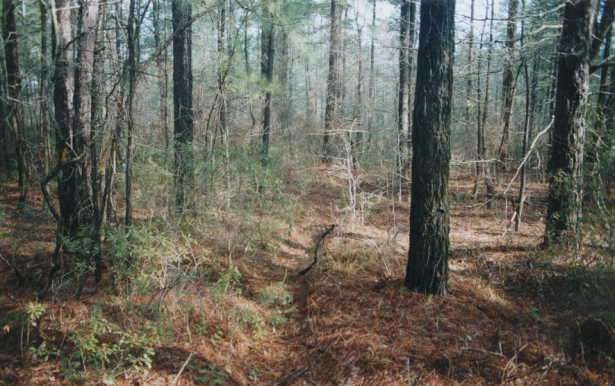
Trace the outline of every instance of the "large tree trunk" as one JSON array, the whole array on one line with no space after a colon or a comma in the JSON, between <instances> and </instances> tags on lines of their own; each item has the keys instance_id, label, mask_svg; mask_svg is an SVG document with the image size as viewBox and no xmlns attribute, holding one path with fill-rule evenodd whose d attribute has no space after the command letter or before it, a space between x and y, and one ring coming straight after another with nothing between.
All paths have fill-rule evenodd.
<instances>
[{"instance_id":1,"label":"large tree trunk","mask_svg":"<svg viewBox=\"0 0 615 386\"><path fill-rule=\"evenodd\" d=\"M340 16L341 14L337 0L331 0L330 5L330 39L326 98L325 115L322 160L325 163L330 163L332 159L333 153L331 142L331 137L336 124L340 93L338 61L339 61L340 39Z\"/></svg>"},{"instance_id":2,"label":"large tree trunk","mask_svg":"<svg viewBox=\"0 0 615 386\"><path fill-rule=\"evenodd\" d=\"M176 209L177 213L183 213L185 209L192 206L190 200L194 183L193 156L192 146L193 136L192 83L192 54L191 50L192 34L191 24L192 12L190 0L178 0L173 2L172 6L173 32L173 76L174 88L173 92L174 106L174 130L175 152L175 189Z\"/></svg>"},{"instance_id":3,"label":"large tree trunk","mask_svg":"<svg viewBox=\"0 0 615 386\"><path fill-rule=\"evenodd\" d=\"M558 73L556 91L556 101L554 119L553 144L551 150L551 157L548 168L550 177L549 199L544 242L547 247L563 242L573 242L575 246L580 247L583 188L582 183L583 149L586 125L585 118L586 107L588 100L589 74L592 34L596 4L596 0L574 0L566 3L563 25L559 48Z\"/></svg>"},{"instance_id":4,"label":"large tree trunk","mask_svg":"<svg viewBox=\"0 0 615 386\"><path fill-rule=\"evenodd\" d=\"M73 41L71 15L69 4L66 0L56 0L54 9L55 13L56 58L54 79L55 87L54 96L56 128L56 142L59 164L63 166L58 179L58 191L61 221L59 234L74 239L82 227L92 225L92 211L89 146L91 142L91 86L96 24L98 15L98 3L94 1L81 3L79 11L79 37L76 44L77 50L74 78L71 72L74 55L70 43Z\"/></svg>"},{"instance_id":5,"label":"large tree trunk","mask_svg":"<svg viewBox=\"0 0 615 386\"><path fill-rule=\"evenodd\" d=\"M503 128L501 141L498 153L502 169L506 170L506 165L509 155L510 130L515 83L514 70L515 41L516 29L516 18L518 6L518 0L508 0L508 15L506 39L505 45L506 49L502 89L502 118Z\"/></svg>"},{"instance_id":6,"label":"large tree trunk","mask_svg":"<svg viewBox=\"0 0 615 386\"><path fill-rule=\"evenodd\" d=\"M405 284L409 289L430 294L446 294L448 287L449 213L448 200L448 187L450 152L450 130L453 74L452 70L454 53L454 22L455 0L442 0L431 2L424 2L421 6L419 45L415 104L413 115L413 148L410 246Z\"/></svg>"}]
</instances>

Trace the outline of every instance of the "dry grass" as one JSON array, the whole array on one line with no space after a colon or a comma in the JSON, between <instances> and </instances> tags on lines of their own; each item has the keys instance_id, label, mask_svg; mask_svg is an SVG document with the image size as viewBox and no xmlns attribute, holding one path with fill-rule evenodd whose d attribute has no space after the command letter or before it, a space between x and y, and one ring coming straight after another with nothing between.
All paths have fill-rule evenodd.
<instances>
[{"instance_id":1,"label":"dry grass","mask_svg":"<svg viewBox=\"0 0 615 386\"><path fill-rule=\"evenodd\" d=\"M38 359L29 354L27 345L37 346L44 335L60 340L87 323L95 309L124 331L139 331L153 323L159 330L151 370L144 372L129 371L118 375L117 384L168 385L181 373L177 385L214 383L216 378L225 384L344 384L348 385L563 384L613 384L615 379L614 360L607 357L573 357L568 350L572 325L588 316L614 319L612 273L571 267L566 263L535 251L542 235L545 186L530 183L530 201L520 233L509 229L511 193L497 197L493 205L471 199L472 179L458 173L451 182L453 200L450 267L451 297L431 297L409 292L401 285L408 251L408 205L385 198L379 177L362 172L362 204L355 217L347 210L346 181L337 169L289 169L284 175L287 201L296 205L290 209L272 196L226 209L222 200L181 222L165 218L158 210L166 204L160 199L138 212L140 225L158 231L146 245L148 262L145 281L156 286L120 296L104 288L75 302L65 293L42 302L47 309L35 327L16 321L35 299L32 285L18 283L10 268L0 262L0 280L8 285L0 298L0 344L0 384L61 384L69 379L61 373L60 358ZM16 188L5 184L0 192L0 202L7 218L1 230L0 252L24 271L44 272L53 243L53 227L48 216L40 216L40 198L33 192L30 212L15 212ZM338 224L334 234L323 244L320 263L303 278L294 274L311 262L317 237L332 223ZM82 381L92 380L98 373L90 371ZM182 280L173 281L178 269L182 272ZM104 284L110 288L111 278L107 272Z\"/></svg>"}]
</instances>

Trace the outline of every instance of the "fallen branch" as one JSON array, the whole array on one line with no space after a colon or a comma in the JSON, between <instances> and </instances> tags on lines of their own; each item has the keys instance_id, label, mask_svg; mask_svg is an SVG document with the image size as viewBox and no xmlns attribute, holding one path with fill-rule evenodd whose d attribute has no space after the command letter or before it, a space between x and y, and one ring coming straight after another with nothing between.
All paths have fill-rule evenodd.
<instances>
[{"instance_id":1,"label":"fallen branch","mask_svg":"<svg viewBox=\"0 0 615 386\"><path fill-rule=\"evenodd\" d=\"M181 375L185 369L191 359L193 355L193 353L191 352L186 360L183 364L179 371L175 377L172 383L173 386L176 385Z\"/></svg>"},{"instance_id":2,"label":"fallen branch","mask_svg":"<svg viewBox=\"0 0 615 386\"><path fill-rule=\"evenodd\" d=\"M301 276L306 274L308 272L318 263L319 257L319 251L325 239L334 229L336 225L337 224L333 224L327 228L319 237L317 242L316 245L314 253L314 259L312 263L306 268L298 273L297 276Z\"/></svg>"},{"instance_id":3,"label":"fallen branch","mask_svg":"<svg viewBox=\"0 0 615 386\"><path fill-rule=\"evenodd\" d=\"M299 369L285 376L278 381L274 382L273 385L280 386L286 386L292 384L295 380L299 378L309 371L309 368L305 367L300 369Z\"/></svg>"}]
</instances>

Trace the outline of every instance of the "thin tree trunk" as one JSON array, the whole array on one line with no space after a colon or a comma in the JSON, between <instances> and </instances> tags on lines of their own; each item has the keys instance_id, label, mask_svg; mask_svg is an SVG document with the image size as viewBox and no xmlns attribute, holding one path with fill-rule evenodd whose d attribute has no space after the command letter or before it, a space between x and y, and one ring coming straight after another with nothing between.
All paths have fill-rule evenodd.
<instances>
[{"instance_id":1,"label":"thin tree trunk","mask_svg":"<svg viewBox=\"0 0 615 386\"><path fill-rule=\"evenodd\" d=\"M49 174L49 165L50 157L49 138L50 134L49 129L49 100L48 96L49 88L49 84L48 80L49 74L48 57L49 59L48 46L48 32L47 28L48 16L47 6L42 0L39 4L41 31L41 48L40 71L39 101L40 107L40 131L42 151L42 167L44 175Z\"/></svg>"},{"instance_id":2,"label":"thin tree trunk","mask_svg":"<svg viewBox=\"0 0 615 386\"><path fill-rule=\"evenodd\" d=\"M489 36L487 55L486 71L485 75L484 100L481 108L481 104L480 75L477 80L477 92L479 108L477 110L477 154L479 162L479 175L476 180L473 195L477 198L480 188L480 184L483 179L489 191L490 182L486 181L486 173L485 166L480 161L486 159L485 129L488 113L490 89L491 67L493 52L493 35L495 10L495 1L491 0L490 7ZM483 45L482 42L482 33L481 36L481 50ZM480 60L479 62L479 71L480 69Z\"/></svg>"},{"instance_id":3,"label":"thin tree trunk","mask_svg":"<svg viewBox=\"0 0 615 386\"><path fill-rule=\"evenodd\" d=\"M403 166L405 162L405 140L408 130L408 122L409 66L410 16L411 0L402 0L400 14L399 56L399 79L398 98L397 121L397 151L393 182L394 191L398 192L400 202L402 200L402 180Z\"/></svg>"},{"instance_id":4,"label":"thin tree trunk","mask_svg":"<svg viewBox=\"0 0 615 386\"><path fill-rule=\"evenodd\" d=\"M327 90L326 100L323 144L322 157L322 162L326 164L332 162L333 151L330 138L337 123L337 115L340 93L338 61L339 60L340 38L340 14L339 5L336 0L330 0L330 34L329 38L330 42L329 51L328 69Z\"/></svg>"},{"instance_id":5,"label":"thin tree trunk","mask_svg":"<svg viewBox=\"0 0 615 386\"><path fill-rule=\"evenodd\" d=\"M367 145L369 146L373 130L374 120L375 92L375 45L376 23L376 0L372 0L372 12L370 44L370 65L369 69L368 92L368 113L367 124L368 122L367 131L368 132Z\"/></svg>"},{"instance_id":6,"label":"thin tree trunk","mask_svg":"<svg viewBox=\"0 0 615 386\"><path fill-rule=\"evenodd\" d=\"M412 125L413 103L412 91L413 87L413 82L414 52L414 48L416 40L416 22L417 0L410 0L408 22L408 74L407 78L408 84L407 112L408 118L407 123L408 127L406 133L406 153L407 151L406 161L404 165L402 175L406 176L411 167L412 141Z\"/></svg>"},{"instance_id":7,"label":"thin tree trunk","mask_svg":"<svg viewBox=\"0 0 615 386\"><path fill-rule=\"evenodd\" d=\"M500 165L503 170L507 169L507 163L509 156L510 128L512 114L515 78L513 73L514 69L515 51L516 19L518 7L518 0L508 0L508 16L506 38L505 45L506 49L505 54L505 60L502 87L502 120L503 126L502 137L498 152L498 157L500 161Z\"/></svg>"},{"instance_id":8,"label":"thin tree trunk","mask_svg":"<svg viewBox=\"0 0 615 386\"><path fill-rule=\"evenodd\" d=\"M192 8L189 0L177 0L172 3L173 23L173 51L174 113L175 171L175 188L176 210L179 214L192 207L191 198L194 182L193 154L192 150L193 132L192 87L192 35L191 22Z\"/></svg>"},{"instance_id":9,"label":"thin tree trunk","mask_svg":"<svg viewBox=\"0 0 615 386\"><path fill-rule=\"evenodd\" d=\"M130 0L129 11L127 26L127 43L128 53L127 64L128 84L127 107L127 131L126 156L125 160L126 164L125 179L125 224L128 226L132 225L133 218L132 201L132 160L133 140L135 120L134 119L134 100L136 91L137 75L137 71L139 36L138 5L139 0Z\"/></svg>"},{"instance_id":10,"label":"thin tree trunk","mask_svg":"<svg viewBox=\"0 0 615 386\"><path fill-rule=\"evenodd\" d=\"M24 129L21 124L21 112L20 101L22 86L21 81L19 61L18 34L16 20L16 3L12 0L3 0L3 31L4 49L7 83L7 90L8 102L5 106L5 118L3 115L4 133L12 133L15 140L15 154L17 162L18 180L18 184L20 193L19 198L19 204L22 205L26 203L27 189L27 181L25 159L25 134Z\"/></svg>"},{"instance_id":11,"label":"thin tree trunk","mask_svg":"<svg viewBox=\"0 0 615 386\"><path fill-rule=\"evenodd\" d=\"M263 109L263 128L262 137L261 162L263 166L267 166L269 162L269 148L272 120L272 90L271 92L273 77L274 53L274 36L273 15L268 11L266 11L266 17L263 25L261 29L262 37L261 44L261 77L265 82L266 86L265 95L265 101Z\"/></svg>"},{"instance_id":12,"label":"thin tree trunk","mask_svg":"<svg viewBox=\"0 0 615 386\"><path fill-rule=\"evenodd\" d=\"M164 153L165 165L170 148L168 113L168 57L167 50L163 49L160 55L156 58L159 74L158 78L159 94L159 122L164 140L165 149ZM156 48L160 49L163 41L166 40L166 28L161 20L162 10L162 0L153 0L153 16L154 38Z\"/></svg>"}]
</instances>

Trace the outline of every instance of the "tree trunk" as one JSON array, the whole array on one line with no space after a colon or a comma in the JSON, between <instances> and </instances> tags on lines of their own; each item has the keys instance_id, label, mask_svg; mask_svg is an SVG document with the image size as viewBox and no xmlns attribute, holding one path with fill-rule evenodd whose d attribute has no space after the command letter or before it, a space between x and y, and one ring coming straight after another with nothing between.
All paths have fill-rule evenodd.
<instances>
[{"instance_id":1,"label":"tree trunk","mask_svg":"<svg viewBox=\"0 0 615 386\"><path fill-rule=\"evenodd\" d=\"M218 118L217 122L219 130L223 138L226 138L227 123L226 120L226 106L225 83L224 85L225 78L224 74L227 66L226 59L225 45L226 9L226 1L222 0L218 10L217 49L218 58L217 75L218 101Z\"/></svg>"},{"instance_id":2,"label":"tree trunk","mask_svg":"<svg viewBox=\"0 0 615 386\"><path fill-rule=\"evenodd\" d=\"M548 168L550 177L549 198L544 243L547 247L563 242L572 242L576 247L580 247L583 188L582 183L583 149L586 125L585 118L586 106L588 102L589 72L594 15L596 11L596 0L575 0L566 3L559 49L558 71L554 120L553 142L551 150L551 157Z\"/></svg>"},{"instance_id":3,"label":"tree trunk","mask_svg":"<svg viewBox=\"0 0 615 386\"><path fill-rule=\"evenodd\" d=\"M331 0L330 5L330 44L329 49L328 72L325 113L325 120L324 125L325 127L323 141L322 162L329 164L332 160L333 152L331 142L331 137L336 124L339 101L340 90L339 79L339 68L340 30L340 14L339 5L336 0Z\"/></svg>"},{"instance_id":4,"label":"tree trunk","mask_svg":"<svg viewBox=\"0 0 615 386\"><path fill-rule=\"evenodd\" d=\"M367 137L368 145L371 139L374 122L375 90L375 44L376 22L376 0L372 0L373 4L372 9L371 31L370 44L370 61L368 85L368 108L367 129L368 139Z\"/></svg>"},{"instance_id":5,"label":"tree trunk","mask_svg":"<svg viewBox=\"0 0 615 386\"><path fill-rule=\"evenodd\" d=\"M4 127L3 132L7 134L12 133L15 140L15 154L17 162L18 180L19 189L20 193L19 198L19 203L24 204L26 200L27 190L27 181L25 159L25 134L21 122L20 94L22 89L19 64L18 36L16 22L16 8L17 6L13 0L3 0L3 33L7 86L8 103L5 104L5 112L6 116L3 116L2 123Z\"/></svg>"},{"instance_id":6,"label":"tree trunk","mask_svg":"<svg viewBox=\"0 0 615 386\"><path fill-rule=\"evenodd\" d=\"M502 89L502 120L503 126L502 137L498 153L498 157L500 161L500 165L505 171L509 155L510 130L515 83L514 70L515 43L516 27L516 18L518 6L518 0L508 0L508 15L506 39L505 45L506 49Z\"/></svg>"},{"instance_id":7,"label":"tree trunk","mask_svg":"<svg viewBox=\"0 0 615 386\"><path fill-rule=\"evenodd\" d=\"M175 177L175 188L176 210L180 214L192 206L190 200L194 183L193 156L192 146L193 136L192 84L192 54L191 50L192 34L191 24L192 12L190 0L178 0L173 2L172 7L173 31L173 78L174 88L173 92L174 106Z\"/></svg>"},{"instance_id":8,"label":"tree trunk","mask_svg":"<svg viewBox=\"0 0 615 386\"><path fill-rule=\"evenodd\" d=\"M449 215L448 198L448 187L450 152L450 127L453 78L454 38L454 22L455 0L444 0L435 2L424 2L421 6L419 45L415 104L413 115L413 144L412 193L410 223L410 246L405 284L409 289L429 294L446 294L448 290Z\"/></svg>"},{"instance_id":9,"label":"tree trunk","mask_svg":"<svg viewBox=\"0 0 615 386\"><path fill-rule=\"evenodd\" d=\"M170 143L168 117L168 58L167 51L165 48L156 59L159 73L158 81L159 93L159 122L164 140L165 151L164 154L165 164L169 151ZM166 40L166 28L161 21L162 13L162 4L161 0L153 0L153 15L154 39L156 48L160 49L163 41Z\"/></svg>"},{"instance_id":10,"label":"tree trunk","mask_svg":"<svg viewBox=\"0 0 615 386\"><path fill-rule=\"evenodd\" d=\"M265 10L265 19L261 31L262 35L261 46L261 77L265 82L265 100L263 110L263 128L262 137L261 162L263 166L267 166L269 162L269 148L272 119L272 90L274 55L274 25L273 16L270 10Z\"/></svg>"},{"instance_id":11,"label":"tree trunk","mask_svg":"<svg viewBox=\"0 0 615 386\"><path fill-rule=\"evenodd\" d=\"M48 31L47 27L48 19L47 3L41 2L39 4L41 32L40 31L41 45L40 73L39 99L40 109L40 131L42 151L42 168L45 175L49 173L50 150L49 145L49 139L50 135L49 126L50 125L49 118L49 100L48 96L49 88L49 68L48 61L50 56L48 52Z\"/></svg>"},{"instance_id":12,"label":"tree trunk","mask_svg":"<svg viewBox=\"0 0 615 386\"><path fill-rule=\"evenodd\" d=\"M402 0L400 15L399 56L399 80L397 122L397 149L396 162L393 181L394 191L399 191L399 198L401 201L402 185L402 175L404 162L405 138L408 132L408 103L409 85L408 81L409 75L409 66L410 16L411 0Z\"/></svg>"},{"instance_id":13,"label":"tree trunk","mask_svg":"<svg viewBox=\"0 0 615 386\"><path fill-rule=\"evenodd\" d=\"M129 11L127 26L127 41L128 55L126 64L127 66L128 84L127 109L127 131L126 156L125 160L126 164L125 179L125 224L128 226L132 225L132 163L133 139L135 122L134 115L134 101L137 83L137 64L139 60L139 33L140 29L139 10L139 0L130 0Z\"/></svg>"},{"instance_id":14,"label":"tree trunk","mask_svg":"<svg viewBox=\"0 0 615 386\"><path fill-rule=\"evenodd\" d=\"M473 85L472 76L473 53L474 37L474 24L475 4L475 0L471 0L470 7L470 21L468 37L468 54L467 58L468 68L468 73L466 81L466 89L465 95L466 97L464 109L464 119L467 126L470 127L472 99L472 89ZM477 166L477 177L479 170Z\"/></svg>"},{"instance_id":15,"label":"tree trunk","mask_svg":"<svg viewBox=\"0 0 615 386\"><path fill-rule=\"evenodd\" d=\"M405 176L410 168L412 148L412 120L413 100L411 91L413 88L413 79L412 75L414 62L414 55L413 51L416 40L416 20L417 0L410 0L409 8L408 25L409 30L408 35L408 74L407 78L408 86L408 95L407 102L408 106L407 110L408 120L408 126L406 134L406 147L407 155L404 167L405 171L401 174Z\"/></svg>"}]
</instances>

